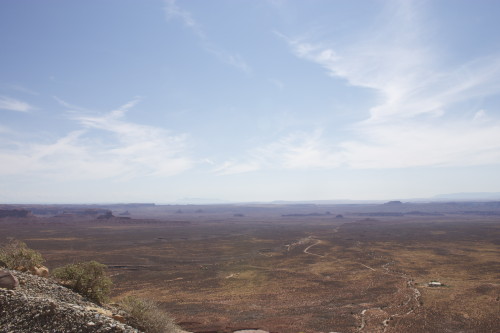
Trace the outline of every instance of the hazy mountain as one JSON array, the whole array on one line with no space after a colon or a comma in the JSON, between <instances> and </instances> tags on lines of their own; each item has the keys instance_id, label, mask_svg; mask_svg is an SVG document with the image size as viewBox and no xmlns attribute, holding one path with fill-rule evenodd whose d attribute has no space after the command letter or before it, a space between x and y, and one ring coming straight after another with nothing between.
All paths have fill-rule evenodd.
<instances>
[{"instance_id":1,"label":"hazy mountain","mask_svg":"<svg viewBox=\"0 0 500 333\"><path fill-rule=\"evenodd\" d=\"M435 196L431 199L444 200L457 200L462 201L475 200L473 201L480 200L488 200L486 201L500 200L500 192L465 192L461 193L440 194Z\"/></svg>"}]
</instances>

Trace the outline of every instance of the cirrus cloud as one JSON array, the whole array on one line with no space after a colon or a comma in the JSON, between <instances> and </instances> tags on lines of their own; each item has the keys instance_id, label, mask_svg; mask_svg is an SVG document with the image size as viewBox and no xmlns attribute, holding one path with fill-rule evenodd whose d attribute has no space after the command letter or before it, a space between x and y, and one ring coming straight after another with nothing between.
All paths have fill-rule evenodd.
<instances>
[{"instance_id":1,"label":"cirrus cloud","mask_svg":"<svg viewBox=\"0 0 500 333\"><path fill-rule=\"evenodd\" d=\"M0 109L14 111L23 112L27 112L35 109L36 108L26 102L22 101L6 96L0 96Z\"/></svg>"},{"instance_id":2,"label":"cirrus cloud","mask_svg":"<svg viewBox=\"0 0 500 333\"><path fill-rule=\"evenodd\" d=\"M295 56L323 67L330 76L344 80L350 89L369 88L378 96L367 111L368 117L361 121L339 128L325 126L319 131L298 133L294 132L268 144L251 149L239 160L226 161L215 171L219 173L245 172L268 168L303 169L348 167L353 169L376 168L395 168L486 165L500 164L500 122L498 118L488 116L485 110L469 110L469 106L473 101L500 95L500 56L495 54L465 61L461 64L447 67L443 65L441 50L429 38L430 28L412 1L399 2L388 2L387 7L379 18L377 28L371 28L340 42L310 40L304 37L290 38L280 33L275 33L287 43ZM339 130L346 134L341 137L335 135Z\"/></svg>"},{"instance_id":3,"label":"cirrus cloud","mask_svg":"<svg viewBox=\"0 0 500 333\"><path fill-rule=\"evenodd\" d=\"M138 100L134 100L115 110L102 114L71 113L70 118L77 122L79 129L71 131L64 136L43 143L38 142L4 141L0 148L0 175L41 175L59 179L124 179L153 176L168 177L182 172L191 168L193 164L192 160L187 155L187 146L188 136L184 134L173 134L161 128L133 123L124 119L126 112L136 104Z\"/></svg>"}]
</instances>

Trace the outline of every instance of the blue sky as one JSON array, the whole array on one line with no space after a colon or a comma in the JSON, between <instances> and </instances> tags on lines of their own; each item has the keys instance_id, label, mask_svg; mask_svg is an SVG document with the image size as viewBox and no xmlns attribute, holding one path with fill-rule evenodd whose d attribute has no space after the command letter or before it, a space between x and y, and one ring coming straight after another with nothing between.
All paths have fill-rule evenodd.
<instances>
[{"instance_id":1,"label":"blue sky","mask_svg":"<svg viewBox=\"0 0 500 333\"><path fill-rule=\"evenodd\" d=\"M380 1L289 1L285 0L197 1L191 0L23 1L5 0L0 6L0 202L175 202L189 197L240 201L355 199L390 199L428 197L444 192L500 192L500 39L500 2L494 0Z\"/></svg>"}]
</instances>

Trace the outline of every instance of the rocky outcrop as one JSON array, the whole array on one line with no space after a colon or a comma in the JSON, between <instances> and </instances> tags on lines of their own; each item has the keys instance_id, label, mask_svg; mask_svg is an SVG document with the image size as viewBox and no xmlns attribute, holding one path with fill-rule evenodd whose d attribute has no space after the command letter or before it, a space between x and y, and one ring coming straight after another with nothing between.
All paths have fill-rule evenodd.
<instances>
[{"instance_id":1,"label":"rocky outcrop","mask_svg":"<svg viewBox=\"0 0 500 333\"><path fill-rule=\"evenodd\" d=\"M0 270L0 288L10 289L14 289L18 287L19 285L18 279L9 271L7 270Z\"/></svg>"},{"instance_id":2,"label":"rocky outcrop","mask_svg":"<svg viewBox=\"0 0 500 333\"><path fill-rule=\"evenodd\" d=\"M40 265L36 265L30 269L31 274L36 275L42 277L48 277L49 273L49 271L47 267Z\"/></svg>"},{"instance_id":3,"label":"rocky outcrop","mask_svg":"<svg viewBox=\"0 0 500 333\"><path fill-rule=\"evenodd\" d=\"M0 218L11 217L20 217L22 218L32 216L31 211L24 209L0 209Z\"/></svg>"},{"instance_id":4,"label":"rocky outcrop","mask_svg":"<svg viewBox=\"0 0 500 333\"><path fill-rule=\"evenodd\" d=\"M98 216L97 219L110 219L114 217L114 216L111 211L107 210L109 211L107 211L103 214Z\"/></svg>"},{"instance_id":5,"label":"rocky outcrop","mask_svg":"<svg viewBox=\"0 0 500 333\"><path fill-rule=\"evenodd\" d=\"M385 203L385 205L401 205L402 203L402 202L398 200L393 200L395 201L390 201Z\"/></svg>"},{"instance_id":6,"label":"rocky outcrop","mask_svg":"<svg viewBox=\"0 0 500 333\"><path fill-rule=\"evenodd\" d=\"M37 332L53 332L57 333L70 332L114 332L139 333L139 331L112 318L114 312L112 308L107 309L88 301L80 295L47 279L21 272L3 270L19 280L19 286L15 289L0 289L0 332L16 332L20 333Z\"/></svg>"},{"instance_id":7,"label":"rocky outcrop","mask_svg":"<svg viewBox=\"0 0 500 333\"><path fill-rule=\"evenodd\" d=\"M20 266L13 268L17 271L22 272L28 272L34 275L42 277L48 277L49 273L49 269L46 267L42 265L37 265L30 267Z\"/></svg>"}]
</instances>

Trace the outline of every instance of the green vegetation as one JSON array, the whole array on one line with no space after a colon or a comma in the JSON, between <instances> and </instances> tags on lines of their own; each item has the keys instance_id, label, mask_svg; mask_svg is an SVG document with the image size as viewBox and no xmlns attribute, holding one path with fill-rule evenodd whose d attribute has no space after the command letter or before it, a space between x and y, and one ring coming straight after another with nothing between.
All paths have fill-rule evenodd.
<instances>
[{"instance_id":1,"label":"green vegetation","mask_svg":"<svg viewBox=\"0 0 500 333\"><path fill-rule=\"evenodd\" d=\"M123 310L129 314L128 324L140 330L150 333L171 333L178 332L179 328L169 314L158 307L157 303L148 299L144 299L134 296L128 296L121 300L120 305Z\"/></svg>"},{"instance_id":2,"label":"green vegetation","mask_svg":"<svg viewBox=\"0 0 500 333\"><path fill-rule=\"evenodd\" d=\"M0 247L0 261L5 262L6 267L10 269L23 270L29 270L29 269L43 264L44 260L41 254L35 250L31 249L23 242L13 238L11 238L5 246Z\"/></svg>"},{"instance_id":3,"label":"green vegetation","mask_svg":"<svg viewBox=\"0 0 500 333\"><path fill-rule=\"evenodd\" d=\"M67 265L56 269L53 271L53 276L62 281L63 284L68 286L76 292L99 304L104 303L108 298L112 284L111 279L106 274L106 265L94 261L90 261Z\"/></svg>"}]
</instances>

